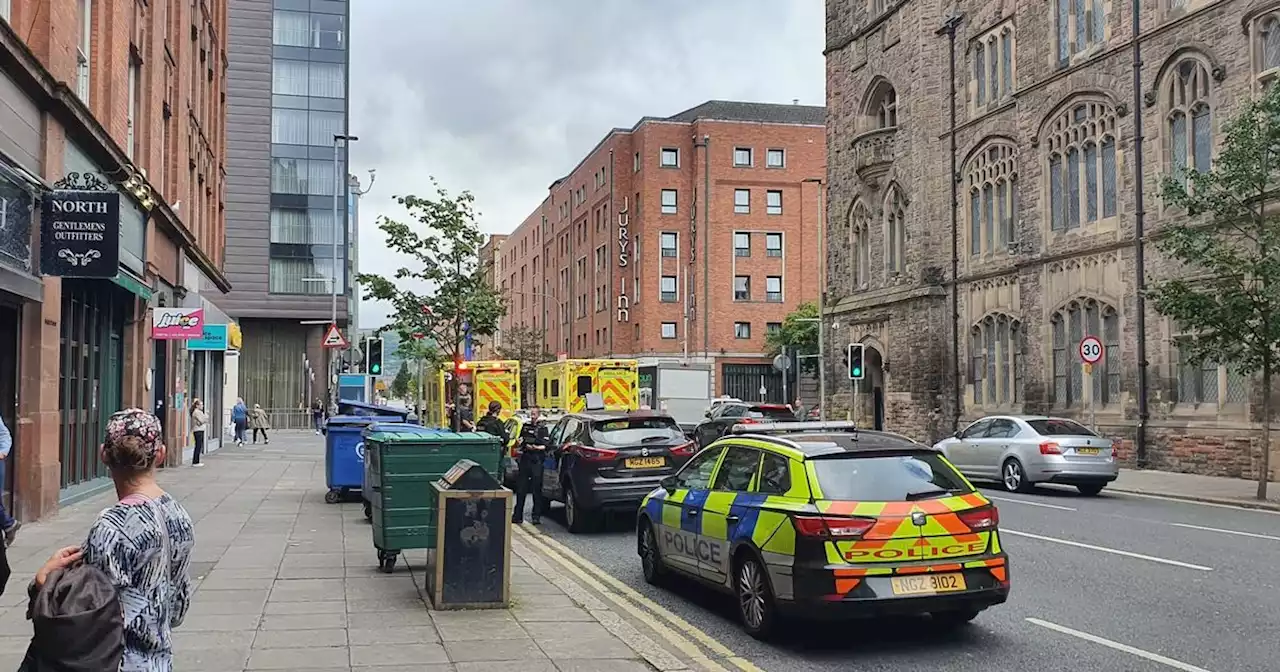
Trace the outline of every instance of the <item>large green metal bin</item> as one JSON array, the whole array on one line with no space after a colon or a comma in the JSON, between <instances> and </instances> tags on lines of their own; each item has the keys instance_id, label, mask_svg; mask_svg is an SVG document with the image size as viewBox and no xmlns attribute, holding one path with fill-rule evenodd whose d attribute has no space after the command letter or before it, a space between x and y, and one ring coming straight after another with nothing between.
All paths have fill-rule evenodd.
<instances>
[{"instance_id":1,"label":"large green metal bin","mask_svg":"<svg viewBox=\"0 0 1280 672\"><path fill-rule=\"evenodd\" d=\"M392 572L398 552L403 550L435 548L438 503L431 483L440 478L461 459L471 459L501 482L503 452L499 439L487 433L473 432L457 433L415 425L395 423L375 423L364 431L365 461L364 496L368 499L371 513L372 537L382 571Z\"/></svg>"}]
</instances>

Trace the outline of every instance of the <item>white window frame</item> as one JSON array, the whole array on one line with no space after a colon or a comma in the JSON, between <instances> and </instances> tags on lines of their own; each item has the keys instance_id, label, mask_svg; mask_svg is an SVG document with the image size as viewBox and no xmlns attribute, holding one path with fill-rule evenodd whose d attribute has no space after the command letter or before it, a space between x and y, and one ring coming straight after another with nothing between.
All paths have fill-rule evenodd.
<instances>
[{"instance_id":1,"label":"white window frame","mask_svg":"<svg viewBox=\"0 0 1280 672\"><path fill-rule=\"evenodd\" d=\"M680 290L678 276L672 275L664 275L660 277L659 295L660 302L671 303L678 302ZM667 290L664 286L669 279L672 290ZM667 299L666 294L673 295Z\"/></svg>"},{"instance_id":2,"label":"white window frame","mask_svg":"<svg viewBox=\"0 0 1280 672\"><path fill-rule=\"evenodd\" d=\"M672 189L662 189L660 195L660 210L662 214L678 214L678 190ZM671 194L671 203L667 204L667 194Z\"/></svg>"},{"instance_id":3,"label":"white window frame","mask_svg":"<svg viewBox=\"0 0 1280 672\"><path fill-rule=\"evenodd\" d=\"M754 164L754 153L753 148L747 147L735 147L733 151L733 163L734 167L752 167ZM739 152L746 152L746 163L739 161Z\"/></svg>"},{"instance_id":4,"label":"white window frame","mask_svg":"<svg viewBox=\"0 0 1280 672\"><path fill-rule=\"evenodd\" d=\"M127 114L126 118L127 132L127 139L125 149L126 156L131 159L135 159L137 138L136 128L137 124L137 108L136 101L139 84L140 64L130 57L128 65L127 86Z\"/></svg>"},{"instance_id":5,"label":"white window frame","mask_svg":"<svg viewBox=\"0 0 1280 672\"><path fill-rule=\"evenodd\" d=\"M782 190L766 190L766 214L772 216L778 216L783 214L783 194ZM773 201L776 196L776 205Z\"/></svg>"},{"instance_id":6,"label":"white window frame","mask_svg":"<svg viewBox=\"0 0 1280 672\"><path fill-rule=\"evenodd\" d=\"M784 246L784 234L781 232L766 233L766 257L782 257ZM772 241L777 241L776 247L772 245Z\"/></svg>"},{"instance_id":7,"label":"white window frame","mask_svg":"<svg viewBox=\"0 0 1280 672\"><path fill-rule=\"evenodd\" d=\"M751 339L751 323L742 321L734 321L734 339L747 340Z\"/></svg>"},{"instance_id":8,"label":"white window frame","mask_svg":"<svg viewBox=\"0 0 1280 672\"><path fill-rule=\"evenodd\" d=\"M660 337L665 340L672 340L678 338L678 326L676 322L662 322L660 326ZM668 332L668 327L670 328L670 332Z\"/></svg>"},{"instance_id":9,"label":"white window frame","mask_svg":"<svg viewBox=\"0 0 1280 672\"><path fill-rule=\"evenodd\" d=\"M751 233L744 231L734 231L733 236L734 257L751 257ZM745 243L740 245L740 242Z\"/></svg>"},{"instance_id":10,"label":"white window frame","mask_svg":"<svg viewBox=\"0 0 1280 672\"><path fill-rule=\"evenodd\" d=\"M750 275L735 275L733 278L732 292L733 300L737 302L751 301L751 280ZM743 292L743 296L739 297L738 282L739 278L745 280L745 284Z\"/></svg>"},{"instance_id":11,"label":"white window frame","mask_svg":"<svg viewBox=\"0 0 1280 672\"><path fill-rule=\"evenodd\" d=\"M92 49L92 24L93 0L78 0L80 27L79 41L76 48L77 65L76 93L87 104L90 98L91 59Z\"/></svg>"},{"instance_id":12,"label":"white window frame","mask_svg":"<svg viewBox=\"0 0 1280 672\"><path fill-rule=\"evenodd\" d=\"M0 17L6 21L11 21L11 0L0 0Z\"/></svg>"},{"instance_id":13,"label":"white window frame","mask_svg":"<svg viewBox=\"0 0 1280 672\"><path fill-rule=\"evenodd\" d=\"M765 297L766 302L778 303L783 302L784 298L783 293L783 280L782 276L766 276ZM771 291L769 286L776 281L776 291Z\"/></svg>"},{"instance_id":14,"label":"white window frame","mask_svg":"<svg viewBox=\"0 0 1280 672\"><path fill-rule=\"evenodd\" d=\"M673 232L665 231L660 233L660 256L664 258L677 258L678 254L679 236L678 232ZM669 239L672 244L668 247L666 243Z\"/></svg>"},{"instance_id":15,"label":"white window frame","mask_svg":"<svg viewBox=\"0 0 1280 672\"><path fill-rule=\"evenodd\" d=\"M665 168L678 168L680 165L680 153L679 148L667 147L660 148L660 157L659 166ZM673 159L670 163L667 160L669 154Z\"/></svg>"},{"instance_id":16,"label":"white window frame","mask_svg":"<svg viewBox=\"0 0 1280 672\"><path fill-rule=\"evenodd\" d=\"M779 169L786 167L786 153L785 149L779 148L768 148L766 151L766 168ZM780 160L776 163L773 162L774 155Z\"/></svg>"},{"instance_id":17,"label":"white window frame","mask_svg":"<svg viewBox=\"0 0 1280 672\"><path fill-rule=\"evenodd\" d=\"M734 210L735 214L750 214L750 199L751 193L750 189L734 189Z\"/></svg>"}]
</instances>

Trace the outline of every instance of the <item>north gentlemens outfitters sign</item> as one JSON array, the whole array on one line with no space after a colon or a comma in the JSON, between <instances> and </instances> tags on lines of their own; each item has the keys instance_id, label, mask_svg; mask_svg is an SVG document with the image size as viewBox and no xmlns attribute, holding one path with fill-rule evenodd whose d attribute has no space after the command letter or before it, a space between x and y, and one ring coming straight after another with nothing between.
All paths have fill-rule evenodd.
<instances>
[{"instance_id":1,"label":"north gentlemens outfitters sign","mask_svg":"<svg viewBox=\"0 0 1280 672\"><path fill-rule=\"evenodd\" d=\"M45 196L42 205L41 238L41 270L44 275L67 277L96 278L112 278L118 273L120 237L120 194L115 191L67 191L59 190Z\"/></svg>"}]
</instances>

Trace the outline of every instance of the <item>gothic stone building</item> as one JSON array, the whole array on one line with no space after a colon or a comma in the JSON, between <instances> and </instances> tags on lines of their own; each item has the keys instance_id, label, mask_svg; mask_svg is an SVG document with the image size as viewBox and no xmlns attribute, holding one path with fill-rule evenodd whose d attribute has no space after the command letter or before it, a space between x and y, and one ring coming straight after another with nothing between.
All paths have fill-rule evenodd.
<instances>
[{"instance_id":1,"label":"gothic stone building","mask_svg":"<svg viewBox=\"0 0 1280 672\"><path fill-rule=\"evenodd\" d=\"M983 415L1001 412L1051 413L1089 421L1091 407L1101 432L1121 440L1121 456L1131 462L1139 423L1135 243L1135 120L1142 117L1147 236L1183 215L1159 199L1161 176L1210 165L1226 120L1280 68L1280 0L1143 0L1141 91L1135 102L1131 3L1118 0L827 0L829 317L832 348L863 342L867 375L855 394L843 379L829 391L833 411L856 403L858 417L930 442ZM1260 392L1256 382L1212 363L1191 367L1176 351L1178 328L1148 305L1145 334L1149 407L1146 463L1153 468L1245 477L1257 475L1256 429ZM944 24L955 15L956 175L950 173L950 43ZM1086 374L1077 347L1085 335L1097 336L1105 346L1103 361ZM1143 273L1150 281L1169 276L1173 265L1148 243ZM952 178L959 213L952 229ZM953 258L956 269L956 307L951 302Z\"/></svg>"}]
</instances>

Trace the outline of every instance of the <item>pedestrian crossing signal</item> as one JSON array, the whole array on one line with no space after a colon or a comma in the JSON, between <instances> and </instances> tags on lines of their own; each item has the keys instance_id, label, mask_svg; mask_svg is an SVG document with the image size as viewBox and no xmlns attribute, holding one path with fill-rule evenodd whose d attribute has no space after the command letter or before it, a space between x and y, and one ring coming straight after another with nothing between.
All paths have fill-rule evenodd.
<instances>
[{"instance_id":1,"label":"pedestrian crossing signal","mask_svg":"<svg viewBox=\"0 0 1280 672\"><path fill-rule=\"evenodd\" d=\"M383 362L383 338L370 338L366 343L366 370L368 374L377 376L382 374Z\"/></svg>"},{"instance_id":2,"label":"pedestrian crossing signal","mask_svg":"<svg viewBox=\"0 0 1280 672\"><path fill-rule=\"evenodd\" d=\"M849 378L853 380L860 380L864 378L864 369L863 365L864 345L860 343L856 343L848 345L847 357Z\"/></svg>"}]
</instances>

